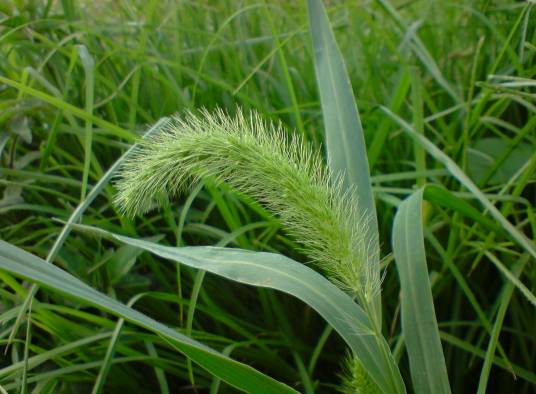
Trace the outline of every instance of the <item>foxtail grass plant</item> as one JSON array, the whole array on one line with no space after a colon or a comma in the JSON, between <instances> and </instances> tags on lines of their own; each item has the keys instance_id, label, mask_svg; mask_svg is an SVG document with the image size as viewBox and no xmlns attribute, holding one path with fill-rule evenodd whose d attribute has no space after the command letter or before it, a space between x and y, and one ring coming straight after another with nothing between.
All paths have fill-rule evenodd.
<instances>
[{"instance_id":1,"label":"foxtail grass plant","mask_svg":"<svg viewBox=\"0 0 536 394\"><path fill-rule=\"evenodd\" d=\"M220 109L210 112L204 109L198 114L190 112L175 117L159 132L139 141L138 146L124 163L118 173L116 204L123 214L133 217L157 207L167 206L170 200L191 189L201 181L227 184L237 191L254 199L280 219L285 229L298 242L311 261L330 277L333 282L358 300L366 307L368 300L380 293L380 280L377 267L373 267L378 261L370 246L375 241L369 238L367 213L359 212L354 189L342 189L341 177L334 176L325 165L320 154L314 150L298 135L288 133L281 124L264 121L256 112L245 113L238 107L233 117ZM359 359L355 358L349 362L350 377L344 386L358 388L358 392L374 393L377 387L360 364Z\"/></svg>"},{"instance_id":2,"label":"foxtail grass plant","mask_svg":"<svg viewBox=\"0 0 536 394\"><path fill-rule=\"evenodd\" d=\"M535 244L536 126L535 87L536 30L534 1L297 1L129 1L87 2L63 1L0 1L0 392L147 392L274 393L484 393L489 391L531 394L536 386ZM139 139L145 125L150 125L151 138ZM170 120L169 114L192 109Z\"/></svg>"}]
</instances>

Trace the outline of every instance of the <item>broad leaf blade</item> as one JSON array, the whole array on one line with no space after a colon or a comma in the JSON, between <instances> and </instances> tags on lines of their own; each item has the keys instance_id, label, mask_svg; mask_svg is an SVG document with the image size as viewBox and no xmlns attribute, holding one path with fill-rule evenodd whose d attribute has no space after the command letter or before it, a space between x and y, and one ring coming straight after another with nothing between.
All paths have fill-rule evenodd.
<instances>
[{"instance_id":1,"label":"broad leaf blade","mask_svg":"<svg viewBox=\"0 0 536 394\"><path fill-rule=\"evenodd\" d=\"M316 311L331 324L357 355L371 377L385 393L405 393L405 388L400 373L384 338L376 334L370 320L361 307L346 294L317 272L302 264L282 255L277 254L216 247L169 247L138 239L121 236L87 226L77 226L130 245L138 247L164 258L198 269L213 273L241 283L280 290L302 300Z\"/></svg>"},{"instance_id":2,"label":"broad leaf blade","mask_svg":"<svg viewBox=\"0 0 536 394\"><path fill-rule=\"evenodd\" d=\"M423 190L421 188L404 201L399 207L394 220L393 237L392 244L402 292L401 307L401 315L402 327L410 363L412 379L416 393L451 393L434 308L431 287L428 275L424 245L422 209Z\"/></svg>"},{"instance_id":3,"label":"broad leaf blade","mask_svg":"<svg viewBox=\"0 0 536 394\"><path fill-rule=\"evenodd\" d=\"M122 318L138 326L153 332L169 340L177 349L211 373L238 389L251 393L297 393L293 389L271 378L248 366L233 360L200 343L158 322L95 290L78 279L57 267L27 252L4 241L0 240L0 269L34 282L44 287L81 301Z\"/></svg>"}]
</instances>

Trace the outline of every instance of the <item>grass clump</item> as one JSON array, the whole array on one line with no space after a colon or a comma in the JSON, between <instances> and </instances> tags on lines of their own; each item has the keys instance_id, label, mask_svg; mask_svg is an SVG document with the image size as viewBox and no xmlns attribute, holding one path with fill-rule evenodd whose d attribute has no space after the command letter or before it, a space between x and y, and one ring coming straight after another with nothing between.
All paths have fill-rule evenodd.
<instances>
[{"instance_id":1,"label":"grass clump","mask_svg":"<svg viewBox=\"0 0 536 394\"><path fill-rule=\"evenodd\" d=\"M174 118L163 131L140 142L139 147L122 167L116 185L119 191L114 201L124 213L131 216L148 211L156 205L166 204L170 199L184 192L202 179L209 178L218 182L225 182L238 191L251 197L259 202L279 218L286 229L303 246L306 253L315 263L328 273L334 282L355 295L365 297L364 289L379 289L379 284L367 268L375 260L371 259L368 246L371 242L365 235L366 218L356 212L355 195L352 191L343 192L340 180L331 175L320 155L297 135L289 137L282 125L265 122L256 112L245 114L239 109L233 117L220 110L211 113L203 110L199 116L189 111L183 116Z\"/></svg>"},{"instance_id":2,"label":"grass clump","mask_svg":"<svg viewBox=\"0 0 536 394\"><path fill-rule=\"evenodd\" d=\"M158 236L161 244L186 246L224 244L245 249L277 252L292 256L302 232L314 244L302 247L327 270L344 261L344 242L325 230L321 240L303 231L304 216L286 223L282 207L274 207L287 233L263 210L228 187L189 188L204 177L223 182L260 167L257 142L265 136L264 151L280 154L278 163L297 162L308 186L317 184L315 167L322 142L324 126L307 15L308 2L127 1L83 2L67 1L7 2L0 12L0 238L52 262L100 291L126 303L135 300L135 308L219 351L226 352L302 392L334 393L339 390L338 372L345 345L309 307L278 292L236 284L208 274L200 281L197 271L160 262L153 256L74 232L65 223L82 203L82 189L92 190L145 126L185 108L254 108L263 119L277 119L312 145L298 149L279 125L264 124L262 136L229 126L227 139L250 142L248 166L235 163L227 156L210 170L191 166L187 175L175 164L181 185L170 179L126 217L112 204L117 191L109 184L80 212L80 222L134 237ZM433 298L452 393L473 393L482 391L533 393L536 386L535 308L518 290L512 291L498 267L507 268L533 293L536 286L534 261L495 224L458 209L460 199L485 217L487 209L436 160L421 150L379 106L384 106L406 121L460 167L504 216L531 240L535 238L536 111L534 101L536 23L534 2L492 2L485 0L442 2L365 1L324 2L355 93L367 148L383 256L390 256L393 218L399 204L420 185L434 185L451 193L451 204L426 203L424 237ZM0 360L0 386L9 392L90 392L97 377L102 381L103 392L205 392L218 385L210 373L189 364L162 338L127 322L123 334L115 336L116 317L82 305L74 299L41 289L28 312L28 283L0 269L0 339L4 345L13 339ZM400 321L400 285L391 259L386 257L382 296L382 331L412 393L405 336ZM206 128L211 116L186 115L170 123L167 131L151 141L142 141L142 151L157 158L158 149L147 146L170 134L169 141L187 138L177 125L195 120L204 127L188 129L191 150L202 140L215 145L215 130ZM269 208L267 196L284 195L273 167L268 180L248 172L260 188L249 194ZM355 255L349 266L361 275L344 274L345 287L358 292L367 281L368 256ZM110 343L118 349L106 378L96 368L109 354ZM133 217L176 195L182 193L173 207ZM298 182L286 182L287 188L300 189L300 210L311 204ZM85 70L80 44L94 60L93 77ZM134 188L129 198L139 204L152 187ZM341 254L336 259L319 259L328 243ZM368 220L359 216L351 229L366 228ZM338 184L323 170L319 184ZM206 144L204 165L217 153ZM222 382L216 393L236 392ZM69 232L60 249L55 250L56 241ZM128 177L141 177L133 163ZM354 197L337 192L337 199L347 201ZM298 151L292 161L284 152ZM164 142L158 148L173 154ZM344 220L350 208L343 203ZM365 248L369 240L357 236Z\"/></svg>"}]
</instances>

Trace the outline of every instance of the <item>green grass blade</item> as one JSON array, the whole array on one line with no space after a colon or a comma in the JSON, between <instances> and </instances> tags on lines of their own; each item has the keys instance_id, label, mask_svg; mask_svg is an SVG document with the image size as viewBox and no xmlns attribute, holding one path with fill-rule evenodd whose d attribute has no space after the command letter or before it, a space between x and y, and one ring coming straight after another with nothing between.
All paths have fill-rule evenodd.
<instances>
[{"instance_id":1,"label":"green grass blade","mask_svg":"<svg viewBox=\"0 0 536 394\"><path fill-rule=\"evenodd\" d=\"M191 336L193 327L195 313L199 295L203 282L206 272L204 271L198 271L195 277L192 292L188 309L187 313L186 328L185 334L188 336ZM187 360L187 368L189 380L192 386L192 387L196 387L194 373L190 360Z\"/></svg>"},{"instance_id":2,"label":"green grass blade","mask_svg":"<svg viewBox=\"0 0 536 394\"><path fill-rule=\"evenodd\" d=\"M468 202L456 196L448 190L438 185L432 184L428 184L424 189L424 198L428 201L443 207L457 212L464 216L469 218L480 224L490 230L496 232L503 232L503 229L494 222L482 214Z\"/></svg>"},{"instance_id":3,"label":"green grass blade","mask_svg":"<svg viewBox=\"0 0 536 394\"><path fill-rule=\"evenodd\" d=\"M376 223L374 201L370 181L368 161L363 132L359 115L346 68L341 54L334 37L325 8L320 0L308 0L309 13L315 58L315 67L325 127L326 142L329 165L335 174L344 174L344 182L349 187L355 186L362 209L374 215L374 225L371 230L376 231Z\"/></svg>"},{"instance_id":4,"label":"green grass blade","mask_svg":"<svg viewBox=\"0 0 536 394\"><path fill-rule=\"evenodd\" d=\"M78 53L82 61L85 74L85 111L91 116L93 115L94 97L94 74L95 62L84 45L78 45L77 47ZM85 129L84 150L85 154L84 159L83 175L81 193L81 200L84 200L87 190L92 150L93 124L90 116L85 121Z\"/></svg>"},{"instance_id":5,"label":"green grass blade","mask_svg":"<svg viewBox=\"0 0 536 394\"><path fill-rule=\"evenodd\" d=\"M15 275L36 283L44 287L67 296L72 299L76 299L122 318L131 323L155 333L167 339L185 355L214 375L238 389L251 393L297 393L293 389L269 377L246 365L233 360L194 340L162 324L95 290L73 276L53 265L4 241L0 241L0 268Z\"/></svg>"},{"instance_id":6,"label":"green grass blade","mask_svg":"<svg viewBox=\"0 0 536 394\"><path fill-rule=\"evenodd\" d=\"M115 350L125 322L124 318L120 318L117 322L113 332L110 339L101 367L93 385L92 394L100 394L103 388L112 363L113 358L115 354ZM128 307L132 307L137 301L146 295L146 293L139 293L130 300L127 304Z\"/></svg>"},{"instance_id":7,"label":"green grass blade","mask_svg":"<svg viewBox=\"0 0 536 394\"><path fill-rule=\"evenodd\" d=\"M442 340L447 343L469 353L478 358L485 359L487 352L482 349L441 330L440 335ZM532 370L528 370L517 365L510 365L501 358L497 356L492 358L492 363L496 366L510 373L513 372L516 376L525 380L533 385L536 385L536 375Z\"/></svg>"},{"instance_id":8,"label":"green grass blade","mask_svg":"<svg viewBox=\"0 0 536 394\"><path fill-rule=\"evenodd\" d=\"M392 126L392 120L384 116L376 129L368 152L368 156L370 168L373 171L382 151L384 150L384 146ZM393 112L398 113L403 105L408 93L411 83L411 75L407 66L406 68L402 69L398 81L397 86L391 96L390 100L389 107Z\"/></svg>"},{"instance_id":9,"label":"green grass blade","mask_svg":"<svg viewBox=\"0 0 536 394\"><path fill-rule=\"evenodd\" d=\"M499 308L497 314L486 353L479 381L477 394L485 394L490 372L495 354L495 350L498 346L499 336L501 332L506 314L514 289L514 284L511 280L509 283L505 283L501 292ZM525 253L523 257L516 264L513 268L511 275L517 280L522 271L529 260L528 255ZM494 256L486 252L486 256L492 260L497 260Z\"/></svg>"},{"instance_id":10,"label":"green grass blade","mask_svg":"<svg viewBox=\"0 0 536 394\"><path fill-rule=\"evenodd\" d=\"M417 34L408 27L400 14L394 6L387 0L375 0L382 6L395 22L403 35L410 34L411 44L411 49L438 84L443 87L456 103L462 102L461 98L455 90L444 77L436 62L429 52L426 47Z\"/></svg>"},{"instance_id":11,"label":"green grass blade","mask_svg":"<svg viewBox=\"0 0 536 394\"><path fill-rule=\"evenodd\" d=\"M71 231L72 225L78 221L89 206L108 184L117 171L119 167L136 147L135 144L125 152L108 170L91 190L86 197L77 207L71 215L48 253L46 261L51 263L55 258ZM34 283L24 301L16 321L12 329L8 343L12 341L17 332L25 312L38 290L38 286ZM162 118L157 122L145 133L145 138L160 130L168 122L169 118Z\"/></svg>"},{"instance_id":12,"label":"green grass blade","mask_svg":"<svg viewBox=\"0 0 536 394\"><path fill-rule=\"evenodd\" d=\"M101 393L107 376L110 368L113 356L115 353L115 349L124 324L124 319L119 319L114 330L111 338L104 358L101 367L93 385L92 394L99 394Z\"/></svg>"},{"instance_id":13,"label":"green grass blade","mask_svg":"<svg viewBox=\"0 0 536 394\"><path fill-rule=\"evenodd\" d=\"M447 252L442 246L437 239L429 229L424 229L426 238L439 255L443 261L443 262L450 271L468 300L485 329L490 335L492 332L492 326L482 308L478 302L477 298L471 289L464 275L457 266ZM513 371L511 364L502 345L498 341L497 343L498 349L502 358L503 358L510 371ZM425 199L426 197L426 189L425 191Z\"/></svg>"},{"instance_id":14,"label":"green grass blade","mask_svg":"<svg viewBox=\"0 0 536 394\"><path fill-rule=\"evenodd\" d=\"M31 330L32 316L31 318L32 312L32 303L30 302L28 309L26 331L26 336L24 346L23 370L22 377L21 390L21 394L26 394L28 389L27 385L28 375L28 369L29 349L29 345L31 341L31 336L32 332Z\"/></svg>"},{"instance_id":15,"label":"green grass blade","mask_svg":"<svg viewBox=\"0 0 536 394\"><path fill-rule=\"evenodd\" d=\"M423 97L422 99L423 85L418 68L414 67L411 71L412 85L411 93L413 110L413 119L412 123L415 130L422 134L424 133ZM415 142L414 144L415 167L417 172L424 172L426 169L425 152L423 148ZM426 178L422 176L417 179L417 186L422 187L426 182Z\"/></svg>"},{"instance_id":16,"label":"green grass blade","mask_svg":"<svg viewBox=\"0 0 536 394\"><path fill-rule=\"evenodd\" d=\"M392 245L401 285L402 298L401 303L401 314L402 328L406 343L412 379L416 393L447 393L451 392L433 304L433 298L427 269L422 224L422 208L423 190L419 189L399 206L394 222Z\"/></svg>"},{"instance_id":17,"label":"green grass blade","mask_svg":"<svg viewBox=\"0 0 536 394\"><path fill-rule=\"evenodd\" d=\"M405 388L400 373L384 338L376 333L372 323L362 308L346 294L321 275L308 267L279 254L215 247L169 247L142 240L122 236L91 227L78 225L77 228L90 231L148 251L156 255L194 268L203 270L245 284L279 290L292 295L309 305L330 323L357 355L371 377L385 393L405 393Z\"/></svg>"},{"instance_id":18,"label":"green grass blade","mask_svg":"<svg viewBox=\"0 0 536 394\"><path fill-rule=\"evenodd\" d=\"M164 370L158 367L154 367L154 371L158 382L160 387L160 394L170 394L169 388ZM146 341L145 345L148 351L148 354L152 357L158 358L158 354L154 345L152 342Z\"/></svg>"},{"instance_id":19,"label":"green grass blade","mask_svg":"<svg viewBox=\"0 0 536 394\"><path fill-rule=\"evenodd\" d=\"M101 127L110 134L131 141L135 139L135 134L103 119L87 112L58 98L10 79L0 76L0 82L4 83L25 93L41 100L54 107L85 120L91 120L96 125Z\"/></svg>"},{"instance_id":20,"label":"green grass blade","mask_svg":"<svg viewBox=\"0 0 536 394\"><path fill-rule=\"evenodd\" d=\"M316 75L325 127L325 139L329 165L334 174L343 176L343 182L347 188L355 188L360 210L368 215L369 225L366 231L371 247L371 262L375 263L379 260L378 227L374 199L370 179L370 174L366 147L361 122L344 60L335 39L326 10L321 0L308 0L308 7L314 53L314 59ZM381 320L381 299L378 295L374 301L372 309L378 324ZM379 266L371 268L379 275Z\"/></svg>"},{"instance_id":21,"label":"green grass blade","mask_svg":"<svg viewBox=\"0 0 536 394\"><path fill-rule=\"evenodd\" d=\"M456 163L428 139L414 130L408 123L393 113L388 108L381 106L382 110L402 127L403 131L416 141L432 156L438 161L442 163L451 174L474 195L511 237L516 241L536 259L536 247L533 241L530 240L505 218L503 214L497 209L467 175L461 169Z\"/></svg>"},{"instance_id":22,"label":"green grass blade","mask_svg":"<svg viewBox=\"0 0 536 394\"><path fill-rule=\"evenodd\" d=\"M484 253L488 258L506 278L512 285L516 287L531 304L536 308L536 296L532 293L530 289L525 286L518 278L519 274L514 273L506 267L495 256L490 253L486 251Z\"/></svg>"},{"instance_id":23,"label":"green grass blade","mask_svg":"<svg viewBox=\"0 0 536 394\"><path fill-rule=\"evenodd\" d=\"M111 336L111 332L105 332L74 341L54 348L33 356L28 359L28 370L33 369L55 358L68 355L72 351L76 350L77 348L89 345L96 346L97 342L105 339ZM15 373L24 368L24 360L0 369L0 378L5 378L5 377Z\"/></svg>"},{"instance_id":24,"label":"green grass blade","mask_svg":"<svg viewBox=\"0 0 536 394\"><path fill-rule=\"evenodd\" d=\"M269 25L274 39L274 44L277 49L278 58L283 75L294 114L296 126L301 135L306 136L305 130L301 113L300 113L298 100L296 96L296 91L293 80L292 80L288 65L283 48L283 44L279 39L277 30L265 1L265 7L263 8L264 14Z\"/></svg>"}]
</instances>

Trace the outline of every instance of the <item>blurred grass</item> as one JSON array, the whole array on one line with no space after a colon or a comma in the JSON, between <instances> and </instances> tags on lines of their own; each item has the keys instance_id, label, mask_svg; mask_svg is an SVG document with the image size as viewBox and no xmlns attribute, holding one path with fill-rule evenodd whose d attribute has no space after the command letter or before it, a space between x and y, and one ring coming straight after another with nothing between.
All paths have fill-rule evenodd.
<instances>
[{"instance_id":1,"label":"blurred grass","mask_svg":"<svg viewBox=\"0 0 536 394\"><path fill-rule=\"evenodd\" d=\"M67 220L85 194L86 176L88 193L139 133L164 116L197 107L254 108L268 118L279 119L321 149L323 135L305 2L255 1L142 2L128 1L77 2L65 1L1 1L0 8L0 238L45 258L63 227L55 218ZM413 184L437 184L482 213L486 211L473 194L442 170L442 164L424 154L378 106L383 105L406 120L466 172L504 216L533 243L536 233L535 202L536 134L535 79L536 71L536 19L532 2L498 1L327 1L330 19L349 71L366 137L379 221L382 256L389 256L391 225L397 203L413 191ZM191 336L302 391L335 392L339 363L344 347L337 335L330 335L323 320L300 302L269 290L249 288L206 275L199 288L195 288L196 273L186 268L176 271L147 254L135 256L112 244L80 234L71 234L56 256L55 263L106 294L124 302L142 294L136 308L160 322L189 331L187 314L191 300L196 307ZM523 257L523 249L487 223L445 205L425 204L425 235L434 302L453 393L475 392L481 377L491 391L529 393L536 387L536 322L534 308L521 292L508 290L509 283L494 264L513 269ZM205 187L170 208L131 221L120 216L111 203L114 190L109 184L83 214L82 222L132 236L162 235L169 244L206 245L225 240L246 249L278 251L301 260L293 242L280 231L278 221L246 198L226 188ZM98 377L117 319L51 293L40 291L32 304L27 383L34 392L88 392ZM115 356L103 387L105 392L165 392L166 385L186 392L205 391L218 385L204 370L192 368L161 337L126 325L116 343ZM400 333L398 280L387 259L387 274L383 284L383 330L399 358L403 376L411 382ZM0 271L0 343L5 344L28 291L28 285ZM25 320L0 364L0 385L11 391L22 385L27 324ZM534 294L536 288L535 260L530 258L517 278ZM80 49L85 47L95 66L89 69ZM218 392L233 392L223 382ZM483 365L490 376L480 377ZM498 343L506 355L494 350Z\"/></svg>"}]
</instances>

